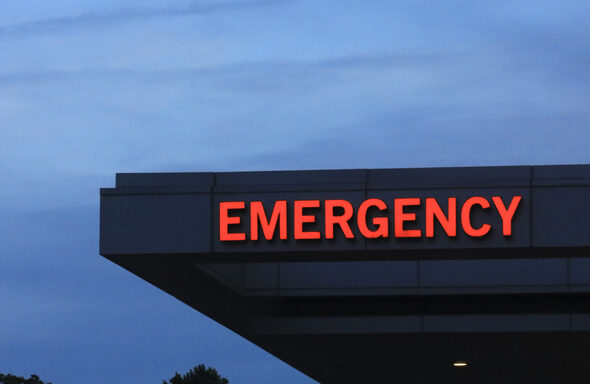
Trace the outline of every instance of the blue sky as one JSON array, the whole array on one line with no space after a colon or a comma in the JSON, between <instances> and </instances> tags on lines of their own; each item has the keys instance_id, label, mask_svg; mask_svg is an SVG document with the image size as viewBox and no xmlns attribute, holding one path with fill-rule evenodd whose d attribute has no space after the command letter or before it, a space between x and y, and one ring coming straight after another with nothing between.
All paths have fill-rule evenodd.
<instances>
[{"instance_id":1,"label":"blue sky","mask_svg":"<svg viewBox=\"0 0 590 384\"><path fill-rule=\"evenodd\" d=\"M201 362L215 367L234 384L267 383L313 383L306 377L188 307L98 255L98 188L113 186L115 172L206 171L590 163L590 4L579 1L342 1L254 0L232 1L71 1L3 1L0 9L0 239L0 371L26 375L36 373L55 384L94 383L158 383Z\"/></svg>"}]
</instances>

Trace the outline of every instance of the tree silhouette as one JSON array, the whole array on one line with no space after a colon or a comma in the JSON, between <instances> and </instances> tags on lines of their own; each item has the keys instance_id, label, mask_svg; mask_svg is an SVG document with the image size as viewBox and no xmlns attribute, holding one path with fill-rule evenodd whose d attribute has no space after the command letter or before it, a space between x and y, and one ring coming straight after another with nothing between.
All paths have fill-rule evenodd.
<instances>
[{"instance_id":1,"label":"tree silhouette","mask_svg":"<svg viewBox=\"0 0 590 384\"><path fill-rule=\"evenodd\" d=\"M48 382L46 383L41 380L38 375L32 374L28 380L23 377L21 377L10 374L5 375L0 373L0 384L52 384Z\"/></svg>"},{"instance_id":2,"label":"tree silhouette","mask_svg":"<svg viewBox=\"0 0 590 384\"><path fill-rule=\"evenodd\" d=\"M171 378L169 382L165 381L161 384L227 384L230 382L226 379L219 375L217 371L213 368L200 364L192 369L187 373L181 376L179 373L176 373L174 377Z\"/></svg>"}]
</instances>

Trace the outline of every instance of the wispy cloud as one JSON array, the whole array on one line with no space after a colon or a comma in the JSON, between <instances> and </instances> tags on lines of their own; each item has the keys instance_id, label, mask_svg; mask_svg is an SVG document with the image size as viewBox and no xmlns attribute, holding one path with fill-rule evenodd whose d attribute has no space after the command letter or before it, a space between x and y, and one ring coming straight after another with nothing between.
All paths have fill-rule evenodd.
<instances>
[{"instance_id":1,"label":"wispy cloud","mask_svg":"<svg viewBox=\"0 0 590 384\"><path fill-rule=\"evenodd\" d=\"M450 60L454 60L463 55L458 52L452 53L384 53L348 55L322 58L314 60L280 60L246 61L227 64L177 68L156 70L128 68L114 69L56 70L0 72L0 85L23 85L29 83L37 84L51 82L59 82L92 77L103 78L169 80L184 80L201 76L230 75L235 74L244 75L255 73L287 73L315 71L332 71L352 69L390 69L403 66L420 65L439 65Z\"/></svg>"},{"instance_id":2,"label":"wispy cloud","mask_svg":"<svg viewBox=\"0 0 590 384\"><path fill-rule=\"evenodd\" d=\"M98 12L86 12L71 16L64 16L48 18L33 21L29 21L11 25L0 26L0 39L14 37L26 36L35 34L57 32L70 29L99 27L106 25L119 24L139 20L167 17L181 17L222 12L228 12L244 10L261 7L277 6L295 1L296 0L248 0L242 1L199 2L186 5L172 5L164 7L144 7L122 8L114 10Z\"/></svg>"}]
</instances>

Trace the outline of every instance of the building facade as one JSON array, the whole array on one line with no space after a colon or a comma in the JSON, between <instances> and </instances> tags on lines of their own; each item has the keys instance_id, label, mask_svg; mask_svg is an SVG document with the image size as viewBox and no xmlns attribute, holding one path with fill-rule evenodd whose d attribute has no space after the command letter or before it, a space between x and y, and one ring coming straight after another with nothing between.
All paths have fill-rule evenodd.
<instances>
[{"instance_id":1,"label":"building facade","mask_svg":"<svg viewBox=\"0 0 590 384\"><path fill-rule=\"evenodd\" d=\"M322 383L587 383L590 376L590 165L532 166L260 172L117 174L116 187L101 189L100 254L167 292Z\"/></svg>"}]
</instances>

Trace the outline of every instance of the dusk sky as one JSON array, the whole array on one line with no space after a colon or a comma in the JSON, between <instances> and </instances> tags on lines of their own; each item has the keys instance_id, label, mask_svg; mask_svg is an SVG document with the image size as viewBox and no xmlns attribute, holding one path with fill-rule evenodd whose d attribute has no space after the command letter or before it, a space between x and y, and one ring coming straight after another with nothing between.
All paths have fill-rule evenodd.
<instances>
[{"instance_id":1,"label":"dusk sky","mask_svg":"<svg viewBox=\"0 0 590 384\"><path fill-rule=\"evenodd\" d=\"M98 255L99 187L114 187L116 172L162 172L414 167L437 166L574 164L590 162L590 1L308 1L286 0L202 1L55 1L3 1L0 5L0 229L0 372L29 376L32 372L55 384L158 383L201 362L214 367L233 384L276 383L306 384L315 382L162 291Z\"/></svg>"}]
</instances>

